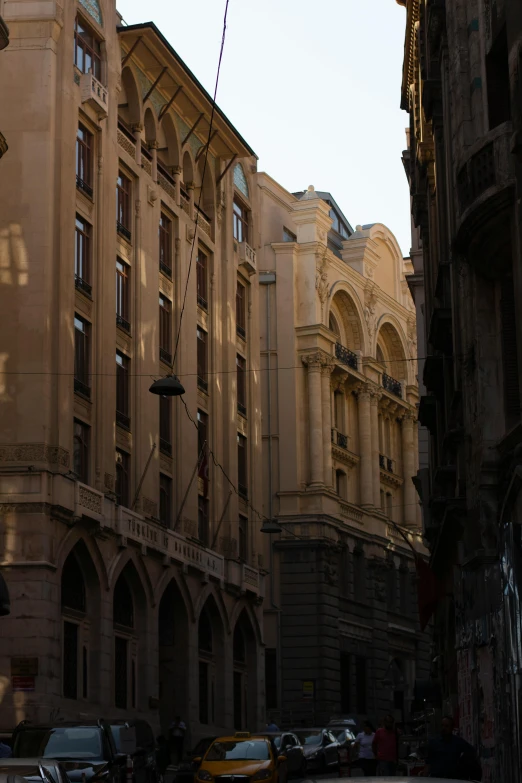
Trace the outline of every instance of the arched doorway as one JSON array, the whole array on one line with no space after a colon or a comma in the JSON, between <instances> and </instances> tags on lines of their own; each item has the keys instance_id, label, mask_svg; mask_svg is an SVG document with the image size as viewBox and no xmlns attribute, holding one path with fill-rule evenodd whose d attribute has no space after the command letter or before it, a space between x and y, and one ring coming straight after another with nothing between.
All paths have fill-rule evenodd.
<instances>
[{"instance_id":1,"label":"arched doorway","mask_svg":"<svg viewBox=\"0 0 522 783\"><path fill-rule=\"evenodd\" d=\"M257 726L257 648L255 636L251 622L245 609L243 609L234 628L233 641L233 695L234 717L234 729L239 730Z\"/></svg>"},{"instance_id":2,"label":"arched doorway","mask_svg":"<svg viewBox=\"0 0 522 783\"><path fill-rule=\"evenodd\" d=\"M201 611L198 623L198 649L199 711L199 720L202 725L224 725L225 688L224 665L224 628L216 602L213 596L210 595Z\"/></svg>"},{"instance_id":3,"label":"arched doorway","mask_svg":"<svg viewBox=\"0 0 522 783\"><path fill-rule=\"evenodd\" d=\"M122 571L115 585L113 595L114 662L114 704L117 708L131 710L139 709L141 702L145 705L148 698L146 679L146 602L144 590L134 564L129 562Z\"/></svg>"},{"instance_id":4,"label":"arched doorway","mask_svg":"<svg viewBox=\"0 0 522 783\"><path fill-rule=\"evenodd\" d=\"M179 588L174 578L168 585L164 592L160 602L158 616L158 667L160 711L160 722L163 733L166 733L171 722L179 714L186 723L188 714L188 683L189 679L188 664L188 616L185 604Z\"/></svg>"},{"instance_id":5,"label":"arched doorway","mask_svg":"<svg viewBox=\"0 0 522 783\"><path fill-rule=\"evenodd\" d=\"M99 679L98 667L92 665L92 660L97 658L98 653L99 603L100 593L97 573L85 543L81 540L70 552L62 568L61 583L62 647L62 694L64 698L79 700L95 700L98 693Z\"/></svg>"}]
</instances>

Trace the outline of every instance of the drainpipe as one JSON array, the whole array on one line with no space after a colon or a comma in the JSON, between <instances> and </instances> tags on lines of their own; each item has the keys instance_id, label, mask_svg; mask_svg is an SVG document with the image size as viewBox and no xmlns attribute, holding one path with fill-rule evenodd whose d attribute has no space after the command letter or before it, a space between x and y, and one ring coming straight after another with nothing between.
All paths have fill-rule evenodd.
<instances>
[{"instance_id":1,"label":"drainpipe","mask_svg":"<svg viewBox=\"0 0 522 783\"><path fill-rule=\"evenodd\" d=\"M273 519L273 488L272 471L273 467L271 414L272 396L271 371L271 307L270 303L271 287L276 281L276 276L274 272L260 273L259 280L260 285L266 286L266 311L267 333L267 389L268 399L267 403L268 449L268 491L269 495L268 502L268 518ZM277 615L277 646L276 651L278 672L281 673L281 611L274 600L274 570L273 537L269 533L269 560L270 582L270 599L271 611ZM278 688L278 702L280 706L280 712L282 718L282 679L280 675L277 682Z\"/></svg>"}]
</instances>

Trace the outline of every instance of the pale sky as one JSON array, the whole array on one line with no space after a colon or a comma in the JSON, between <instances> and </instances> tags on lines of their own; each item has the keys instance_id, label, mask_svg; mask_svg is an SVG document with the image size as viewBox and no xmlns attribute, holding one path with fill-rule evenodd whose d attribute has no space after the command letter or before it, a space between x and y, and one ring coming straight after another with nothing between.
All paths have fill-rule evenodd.
<instances>
[{"instance_id":1,"label":"pale sky","mask_svg":"<svg viewBox=\"0 0 522 783\"><path fill-rule=\"evenodd\" d=\"M216 102L259 157L258 170L265 171L289 191L304 190L309 185L331 193L352 225L376 222L384 223L396 236L404 255L409 255L410 242L409 193L401 158L409 116L399 108L402 70L405 12L394 0L229 0L227 32ZM126 24L153 21L209 93L213 94L221 37L225 0L200 0L182 3L177 0L118 0L118 8Z\"/></svg>"}]
</instances>

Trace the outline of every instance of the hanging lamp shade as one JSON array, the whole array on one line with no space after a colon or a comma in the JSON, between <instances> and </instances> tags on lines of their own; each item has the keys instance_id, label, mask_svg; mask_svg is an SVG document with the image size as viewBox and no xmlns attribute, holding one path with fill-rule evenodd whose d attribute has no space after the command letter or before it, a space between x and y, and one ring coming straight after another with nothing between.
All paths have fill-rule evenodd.
<instances>
[{"instance_id":1,"label":"hanging lamp shade","mask_svg":"<svg viewBox=\"0 0 522 783\"><path fill-rule=\"evenodd\" d=\"M260 532L267 534L274 534L281 533L283 529L276 520L272 519L265 519L262 526Z\"/></svg>"},{"instance_id":2,"label":"hanging lamp shade","mask_svg":"<svg viewBox=\"0 0 522 783\"><path fill-rule=\"evenodd\" d=\"M150 392L157 395L171 397L183 395L185 390L178 378L174 375L170 375L166 377L161 378L153 382L149 389Z\"/></svg>"}]
</instances>

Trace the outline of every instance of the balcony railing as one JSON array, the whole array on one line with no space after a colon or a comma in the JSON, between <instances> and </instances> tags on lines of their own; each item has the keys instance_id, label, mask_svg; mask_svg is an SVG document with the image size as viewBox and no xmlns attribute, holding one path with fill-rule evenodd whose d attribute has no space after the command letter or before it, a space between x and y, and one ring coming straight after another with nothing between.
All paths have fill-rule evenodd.
<instances>
[{"instance_id":1,"label":"balcony railing","mask_svg":"<svg viewBox=\"0 0 522 783\"><path fill-rule=\"evenodd\" d=\"M160 271L166 276L170 279L172 279L172 268L168 265L163 262L160 262Z\"/></svg>"},{"instance_id":2,"label":"balcony railing","mask_svg":"<svg viewBox=\"0 0 522 783\"><path fill-rule=\"evenodd\" d=\"M381 469L385 469L385 456L381 454L379 454L379 466Z\"/></svg>"},{"instance_id":3,"label":"balcony railing","mask_svg":"<svg viewBox=\"0 0 522 783\"><path fill-rule=\"evenodd\" d=\"M188 214L190 214L190 200L187 194L182 190L180 192L180 204L182 209Z\"/></svg>"},{"instance_id":4,"label":"balcony railing","mask_svg":"<svg viewBox=\"0 0 522 783\"><path fill-rule=\"evenodd\" d=\"M246 405L243 404L239 402L237 404L238 414L239 412L242 416L246 417L247 413L247 410Z\"/></svg>"},{"instance_id":5,"label":"balcony railing","mask_svg":"<svg viewBox=\"0 0 522 783\"><path fill-rule=\"evenodd\" d=\"M198 226L211 238L211 224L210 220L200 208L199 210L196 204L196 210L198 214L197 216Z\"/></svg>"},{"instance_id":6,"label":"balcony railing","mask_svg":"<svg viewBox=\"0 0 522 783\"><path fill-rule=\"evenodd\" d=\"M198 294L197 297L197 302L198 306L206 312L207 310L208 312L208 303L206 299L202 296Z\"/></svg>"},{"instance_id":7,"label":"balcony railing","mask_svg":"<svg viewBox=\"0 0 522 783\"><path fill-rule=\"evenodd\" d=\"M117 222L117 232L123 237L130 242L131 240L131 234L130 230L123 225L123 224L118 221Z\"/></svg>"},{"instance_id":8,"label":"balcony railing","mask_svg":"<svg viewBox=\"0 0 522 783\"><path fill-rule=\"evenodd\" d=\"M116 411L116 421L117 425L127 430L130 430L130 417L127 415L119 411Z\"/></svg>"},{"instance_id":9,"label":"balcony railing","mask_svg":"<svg viewBox=\"0 0 522 783\"><path fill-rule=\"evenodd\" d=\"M341 344L337 342L335 346L335 356L339 361L347 366L352 368L356 370L358 369L358 362L357 355L352 351L347 348Z\"/></svg>"},{"instance_id":10,"label":"balcony railing","mask_svg":"<svg viewBox=\"0 0 522 783\"><path fill-rule=\"evenodd\" d=\"M197 380L197 384L199 389L205 392L208 392L208 381L198 376Z\"/></svg>"},{"instance_id":11,"label":"balcony railing","mask_svg":"<svg viewBox=\"0 0 522 783\"><path fill-rule=\"evenodd\" d=\"M171 443L167 441L162 438L160 438L160 452L170 457L172 456L172 443Z\"/></svg>"},{"instance_id":12,"label":"balcony railing","mask_svg":"<svg viewBox=\"0 0 522 783\"><path fill-rule=\"evenodd\" d=\"M75 288L77 289L86 295L91 299L92 293L92 286L76 274L75 279Z\"/></svg>"},{"instance_id":13,"label":"balcony railing","mask_svg":"<svg viewBox=\"0 0 522 783\"><path fill-rule=\"evenodd\" d=\"M93 195L93 188L87 183L78 176L76 176L76 186L78 190L79 190L92 199Z\"/></svg>"},{"instance_id":14,"label":"balcony railing","mask_svg":"<svg viewBox=\"0 0 522 783\"><path fill-rule=\"evenodd\" d=\"M165 349L160 347L160 360L169 366L172 365L172 356L171 352L170 352Z\"/></svg>"},{"instance_id":15,"label":"balcony railing","mask_svg":"<svg viewBox=\"0 0 522 783\"><path fill-rule=\"evenodd\" d=\"M89 400L91 396L91 389L86 383L76 378L74 380L74 389L75 393L78 393Z\"/></svg>"},{"instance_id":16,"label":"balcony railing","mask_svg":"<svg viewBox=\"0 0 522 783\"><path fill-rule=\"evenodd\" d=\"M336 441L338 446L345 449L348 449L348 436L338 431L336 433Z\"/></svg>"},{"instance_id":17,"label":"balcony railing","mask_svg":"<svg viewBox=\"0 0 522 783\"><path fill-rule=\"evenodd\" d=\"M382 385L384 389L398 397L402 399L402 388L401 383L397 380L386 374L383 374L382 379Z\"/></svg>"},{"instance_id":18,"label":"balcony railing","mask_svg":"<svg viewBox=\"0 0 522 783\"><path fill-rule=\"evenodd\" d=\"M127 333L131 334L130 333L130 323L122 316L117 314L116 317L116 322L117 326Z\"/></svg>"},{"instance_id":19,"label":"balcony railing","mask_svg":"<svg viewBox=\"0 0 522 783\"><path fill-rule=\"evenodd\" d=\"M380 468L389 472L393 474L393 460L385 455L379 454L379 464Z\"/></svg>"},{"instance_id":20,"label":"balcony railing","mask_svg":"<svg viewBox=\"0 0 522 783\"><path fill-rule=\"evenodd\" d=\"M240 483L238 483L238 492L239 496L245 500L249 499L248 498L248 487Z\"/></svg>"},{"instance_id":21,"label":"balcony railing","mask_svg":"<svg viewBox=\"0 0 522 783\"><path fill-rule=\"evenodd\" d=\"M256 251L245 241L239 243L239 263L245 267L249 275L256 273L257 269L256 260Z\"/></svg>"},{"instance_id":22,"label":"balcony railing","mask_svg":"<svg viewBox=\"0 0 522 783\"><path fill-rule=\"evenodd\" d=\"M246 332L245 328L239 325L236 325L236 332L239 337L244 340L246 339Z\"/></svg>"}]
</instances>

